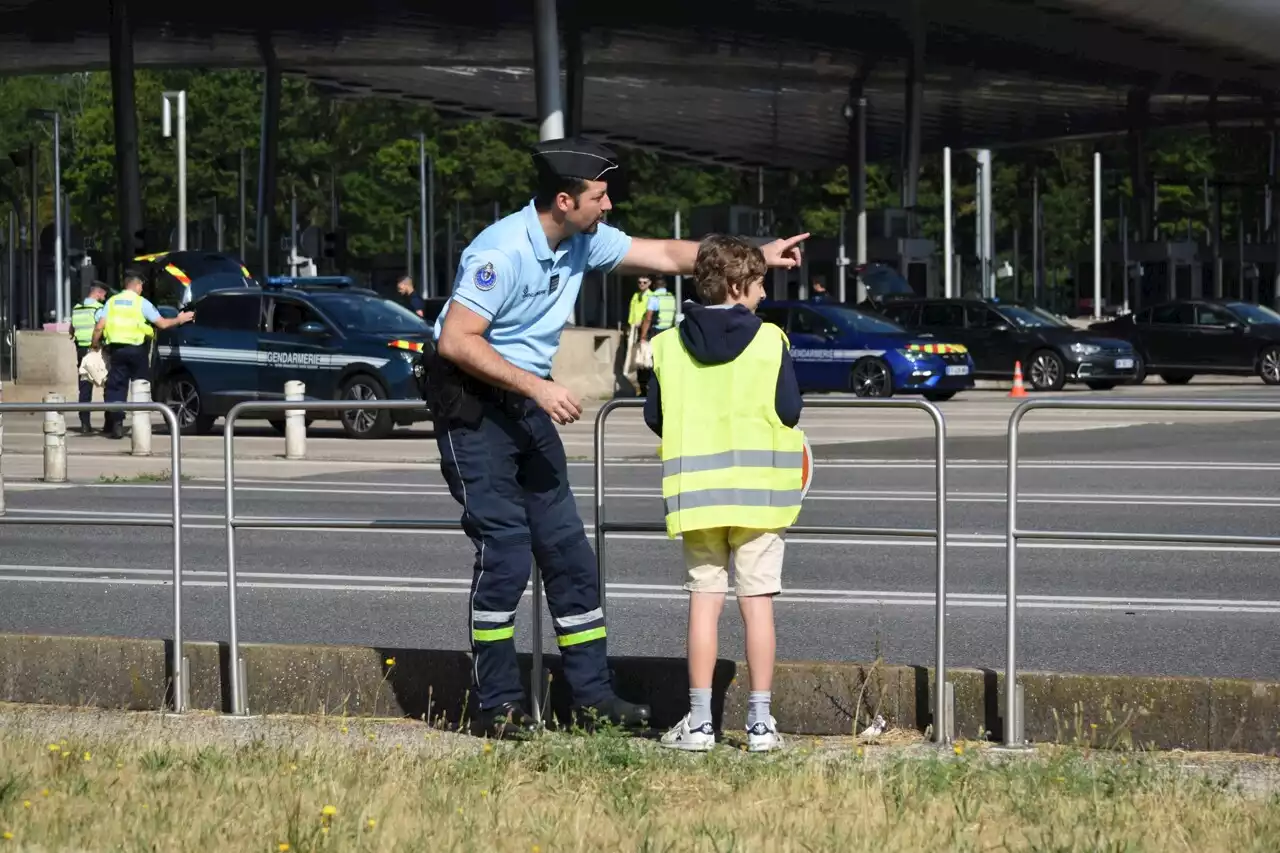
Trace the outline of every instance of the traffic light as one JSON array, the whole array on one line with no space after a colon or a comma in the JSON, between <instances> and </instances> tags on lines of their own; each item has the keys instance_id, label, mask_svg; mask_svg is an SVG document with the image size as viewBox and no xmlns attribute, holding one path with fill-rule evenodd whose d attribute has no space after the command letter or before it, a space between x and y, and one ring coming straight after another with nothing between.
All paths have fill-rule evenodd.
<instances>
[{"instance_id":1,"label":"traffic light","mask_svg":"<svg viewBox=\"0 0 1280 853\"><path fill-rule=\"evenodd\" d=\"M346 266L347 243L345 230L340 229L324 233L322 241L321 252L323 258L333 263L334 267L340 270Z\"/></svg>"}]
</instances>

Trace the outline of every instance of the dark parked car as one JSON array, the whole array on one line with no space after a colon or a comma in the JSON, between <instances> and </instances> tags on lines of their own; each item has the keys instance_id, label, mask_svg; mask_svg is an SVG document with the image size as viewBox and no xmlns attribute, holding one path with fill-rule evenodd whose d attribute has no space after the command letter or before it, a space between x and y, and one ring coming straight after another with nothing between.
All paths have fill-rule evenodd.
<instances>
[{"instance_id":1,"label":"dark parked car","mask_svg":"<svg viewBox=\"0 0 1280 853\"><path fill-rule=\"evenodd\" d=\"M1140 357L1127 341L1075 328L1057 316L1029 304L996 300L935 298L896 301L879 306L882 313L908 329L965 345L974 359L976 376L1010 380L1017 362L1021 363L1026 382L1037 391L1058 391L1068 382L1082 382L1094 390L1107 390L1125 382L1136 382L1143 372Z\"/></svg>"},{"instance_id":2,"label":"dark parked car","mask_svg":"<svg viewBox=\"0 0 1280 853\"><path fill-rule=\"evenodd\" d=\"M1280 384L1280 314L1267 307L1236 300L1181 300L1158 305L1106 322L1093 324L1090 328L1098 333L1130 341L1142 356L1147 372L1160 375L1167 384L1184 384L1197 374L1246 375L1255 374L1268 384Z\"/></svg>"},{"instance_id":3,"label":"dark parked car","mask_svg":"<svg viewBox=\"0 0 1280 853\"><path fill-rule=\"evenodd\" d=\"M307 398L365 400L422 398L423 355L432 345L430 328L423 319L372 291L351 286L348 279L272 279L264 286L213 290L191 304L195 321L157 333L156 398L176 411L183 434L204 434L237 403L248 400L283 400L286 381L304 381ZM352 410L311 414L308 419L338 418L349 437L384 438L397 425L427 419L426 411ZM283 419L271 423L282 430Z\"/></svg>"}]
</instances>

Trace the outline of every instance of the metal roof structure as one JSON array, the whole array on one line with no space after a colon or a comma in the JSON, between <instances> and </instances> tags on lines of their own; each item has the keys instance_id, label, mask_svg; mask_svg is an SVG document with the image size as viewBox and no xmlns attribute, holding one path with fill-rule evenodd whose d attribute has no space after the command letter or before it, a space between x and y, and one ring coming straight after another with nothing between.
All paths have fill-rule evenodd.
<instances>
[{"instance_id":1,"label":"metal roof structure","mask_svg":"<svg viewBox=\"0 0 1280 853\"><path fill-rule=\"evenodd\" d=\"M580 34L583 60L583 132L608 141L728 165L809 169L833 166L846 159L848 127L844 113L853 79L865 75L870 159L895 158L900 152L912 32L924 32L923 147L996 147L1125 131L1131 122L1130 93L1144 92L1152 126L1254 123L1270 115L1270 93L1280 92L1280 0L921 0L913 13L913 0L762 0L593 4L560 0L560 32ZM268 35L281 67L339 95L404 97L450 113L534 122L533 0L474 0L464 4L406 0L380 0L338 8L253 5L238 0L198 5L129 0L138 67L261 67L260 36ZM0 73L104 69L108 66L108 4L71 4L58 0L0 0Z\"/></svg>"}]
</instances>

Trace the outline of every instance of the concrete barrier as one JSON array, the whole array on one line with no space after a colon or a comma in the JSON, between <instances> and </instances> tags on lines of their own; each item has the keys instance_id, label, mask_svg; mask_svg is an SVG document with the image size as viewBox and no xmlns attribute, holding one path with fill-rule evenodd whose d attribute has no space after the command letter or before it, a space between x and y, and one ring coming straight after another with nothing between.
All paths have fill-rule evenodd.
<instances>
[{"instance_id":1,"label":"concrete barrier","mask_svg":"<svg viewBox=\"0 0 1280 853\"><path fill-rule=\"evenodd\" d=\"M23 386L43 386L44 391L76 388L78 384L78 366L74 343L66 333L47 331L19 330L15 336L14 357L16 378Z\"/></svg>"},{"instance_id":2,"label":"concrete barrier","mask_svg":"<svg viewBox=\"0 0 1280 853\"><path fill-rule=\"evenodd\" d=\"M1280 684L1224 679L1030 673L1020 675L1026 691L1026 734L1034 742L1088 743L1101 747L1153 747L1277 754L1280 749ZM250 712L405 717L455 725L464 715L471 668L469 654L460 651L340 646L243 645ZM172 649L161 640L0 635L0 701L144 710L164 708L169 692L165 663ZM851 734L879 712L895 727L924 730L931 722L931 671L924 667L876 664L780 662L774 682L774 711L784 731L816 735ZM619 695L652 703L656 727L672 725L688 710L685 661L666 658L615 658L611 662ZM949 674L954 688L958 738L1000 740L1003 678L990 670L954 669ZM188 642L191 709L221 711L229 706L228 662L225 645ZM731 731L744 725L748 690L745 664L720 660L715 671L713 710L718 724ZM568 700L556 656L543 657L552 674L551 708L563 718ZM520 664L527 677L529 658L523 654Z\"/></svg>"},{"instance_id":3,"label":"concrete barrier","mask_svg":"<svg viewBox=\"0 0 1280 853\"><path fill-rule=\"evenodd\" d=\"M42 428L44 436L43 463L43 480L48 483L63 483L67 481L67 465L66 422L64 413L55 409L44 412ZM66 402L62 395L54 393L47 393L44 398L43 402L50 405Z\"/></svg>"},{"instance_id":4,"label":"concrete barrier","mask_svg":"<svg viewBox=\"0 0 1280 853\"><path fill-rule=\"evenodd\" d=\"M616 330L581 327L566 327L561 334L560 347L553 362L552 372L556 381L570 389L581 398L611 398L626 381L621 373L619 347L625 342L622 333Z\"/></svg>"}]
</instances>

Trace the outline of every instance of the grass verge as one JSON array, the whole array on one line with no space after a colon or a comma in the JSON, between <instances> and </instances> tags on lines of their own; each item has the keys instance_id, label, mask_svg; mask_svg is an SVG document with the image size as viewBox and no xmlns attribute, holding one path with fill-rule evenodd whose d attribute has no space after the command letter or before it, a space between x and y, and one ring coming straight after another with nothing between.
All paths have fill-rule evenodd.
<instances>
[{"instance_id":1,"label":"grass verge","mask_svg":"<svg viewBox=\"0 0 1280 853\"><path fill-rule=\"evenodd\" d=\"M1248 793L1228 775L1189 773L1167 758L1053 748L1028 758L997 759L976 749L939 754L919 747L876 752L851 745L816 747L813 741L792 741L786 753L756 757L725 748L709 755L671 754L643 741L609 736L548 736L528 744L490 744L406 724L394 729L394 742L363 721L304 722L290 735L254 733L242 723L219 723L237 734L223 743L190 736L177 723L161 738L130 737L117 731L98 737L71 726L66 738L51 739L48 731L10 724L0 730L0 849L332 851L691 851L901 851L942 850L1272 851L1280 848L1280 795Z\"/></svg>"}]
</instances>

